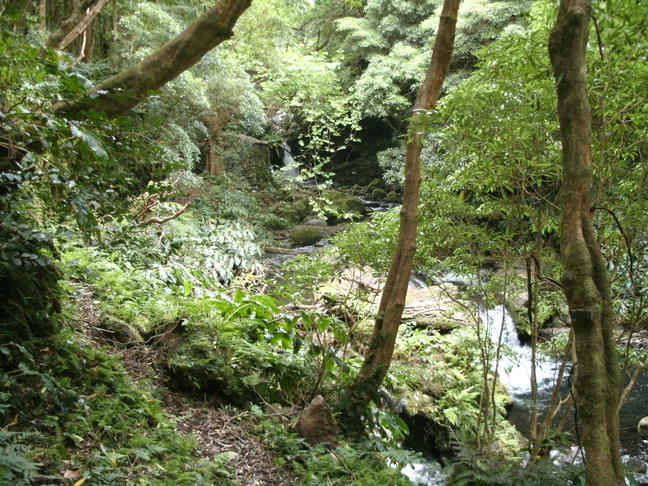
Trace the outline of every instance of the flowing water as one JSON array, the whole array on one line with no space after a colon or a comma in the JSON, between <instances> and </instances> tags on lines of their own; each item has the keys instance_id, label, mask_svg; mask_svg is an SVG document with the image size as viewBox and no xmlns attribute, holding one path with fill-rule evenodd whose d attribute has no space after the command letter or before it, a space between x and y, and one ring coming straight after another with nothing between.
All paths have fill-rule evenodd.
<instances>
[{"instance_id":1,"label":"flowing water","mask_svg":"<svg viewBox=\"0 0 648 486\"><path fill-rule=\"evenodd\" d=\"M519 340L514 321L503 306L482 312L482 320L491 333L491 338L496 341L498 336L502 332L502 341L512 353L505 355L500 366L499 379L506 387L514 402L509 414L509 420L524 434L528 433L528 422L530 414L531 387L530 376L532 367L530 346L524 345ZM644 460L648 460L648 441L641 439L636 428L639 420L648 414L648 377L645 372L639 379L621 412L620 417L622 452ZM540 354L538 358L539 362L536 368L539 412L543 413L548 408L553 388L557 378L559 364L548 357ZM561 384L561 393L564 397L568 392L567 376Z\"/></svg>"},{"instance_id":2,"label":"flowing water","mask_svg":"<svg viewBox=\"0 0 648 486\"><path fill-rule=\"evenodd\" d=\"M292 179L297 178L300 174L299 169L296 163L293 158L290 146L286 143L284 143L283 148L283 160L284 172L288 178Z\"/></svg>"},{"instance_id":3,"label":"flowing water","mask_svg":"<svg viewBox=\"0 0 648 486\"><path fill-rule=\"evenodd\" d=\"M505 351L501 354L498 370L499 381L504 385L514 401L508 419L524 434L528 433L528 424L530 413L531 385L531 347L522 343L519 339L514 320L503 305L490 309L481 309L482 332L486 333L494 346L501 342ZM621 429L622 453L648 462L648 441L642 440L637 431L638 420L648 415L648 373L644 373L639 379L621 413L620 419ZM559 363L538 352L536 359L536 378L538 386L538 407L541 415L548 408L552 391L557 379ZM432 461L407 465L401 472L415 484L431 486L443 486L445 482L437 464ZM464 276L449 274L442 281L462 286L471 286L472 281ZM422 278L412 276L411 287L420 289L429 286ZM276 265L292 257L288 255L275 255ZM568 391L567 378L564 378L561 388L563 397ZM315 247L304 247L300 252L307 253L314 251ZM288 148L284 153L284 165L287 159L292 159ZM374 211L384 210L382 206L376 205Z\"/></svg>"}]
</instances>

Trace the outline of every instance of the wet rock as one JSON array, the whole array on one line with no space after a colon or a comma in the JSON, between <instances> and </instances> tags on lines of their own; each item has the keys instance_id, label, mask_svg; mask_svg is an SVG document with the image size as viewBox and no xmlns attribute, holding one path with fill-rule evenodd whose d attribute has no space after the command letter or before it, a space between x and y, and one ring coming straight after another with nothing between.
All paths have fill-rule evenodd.
<instances>
[{"instance_id":1,"label":"wet rock","mask_svg":"<svg viewBox=\"0 0 648 486\"><path fill-rule=\"evenodd\" d=\"M552 327L550 328L543 328L538 330L538 336L543 339L548 340L553 338L559 335L567 333L567 335L570 331L570 328L566 327Z\"/></svg>"},{"instance_id":2,"label":"wet rock","mask_svg":"<svg viewBox=\"0 0 648 486\"><path fill-rule=\"evenodd\" d=\"M318 394L311 402L300 414L293 428L311 444L324 443L332 447L336 447L338 443L337 437L338 429L337 425L333 417L331 409L322 396Z\"/></svg>"},{"instance_id":3,"label":"wet rock","mask_svg":"<svg viewBox=\"0 0 648 486\"><path fill-rule=\"evenodd\" d=\"M312 218L303 223L303 226L312 226L316 227L320 226L322 227L327 226L327 222L325 219L319 218Z\"/></svg>"},{"instance_id":4,"label":"wet rock","mask_svg":"<svg viewBox=\"0 0 648 486\"><path fill-rule=\"evenodd\" d=\"M385 190L379 187L375 187L371 192L371 197L374 199L379 200L383 200L386 198L387 194Z\"/></svg>"},{"instance_id":5,"label":"wet rock","mask_svg":"<svg viewBox=\"0 0 648 486\"><path fill-rule=\"evenodd\" d=\"M648 470L648 464L640 459L634 457L628 456L623 456L623 463L627 468L633 472L640 474L645 474Z\"/></svg>"},{"instance_id":6,"label":"wet rock","mask_svg":"<svg viewBox=\"0 0 648 486\"><path fill-rule=\"evenodd\" d=\"M310 226L298 226L291 231L289 235L290 240L297 246L302 246L311 245L322 239L324 235L320 229L316 227Z\"/></svg>"},{"instance_id":7,"label":"wet rock","mask_svg":"<svg viewBox=\"0 0 648 486\"><path fill-rule=\"evenodd\" d=\"M641 419L638 424L637 430L641 437L646 438L648 437L648 416Z\"/></svg>"},{"instance_id":8,"label":"wet rock","mask_svg":"<svg viewBox=\"0 0 648 486\"><path fill-rule=\"evenodd\" d=\"M582 463L582 457L580 448L577 446L573 446L567 449L557 449L550 451L549 455L554 465L559 466L571 464L577 465Z\"/></svg>"},{"instance_id":9,"label":"wet rock","mask_svg":"<svg viewBox=\"0 0 648 486\"><path fill-rule=\"evenodd\" d=\"M401 198L400 198L399 194L395 191L391 191L385 196L386 201L393 203L399 203Z\"/></svg>"}]
</instances>

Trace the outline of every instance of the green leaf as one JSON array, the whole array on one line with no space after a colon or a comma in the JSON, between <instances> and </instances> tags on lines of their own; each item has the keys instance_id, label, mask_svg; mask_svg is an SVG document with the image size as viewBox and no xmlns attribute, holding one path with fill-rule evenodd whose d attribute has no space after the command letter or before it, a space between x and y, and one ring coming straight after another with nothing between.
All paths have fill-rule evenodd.
<instances>
[{"instance_id":1,"label":"green leaf","mask_svg":"<svg viewBox=\"0 0 648 486\"><path fill-rule=\"evenodd\" d=\"M74 124L70 124L71 133L74 137L78 138L84 142L95 154L102 158L108 158L108 154L102 144L95 136L88 132L82 130Z\"/></svg>"}]
</instances>

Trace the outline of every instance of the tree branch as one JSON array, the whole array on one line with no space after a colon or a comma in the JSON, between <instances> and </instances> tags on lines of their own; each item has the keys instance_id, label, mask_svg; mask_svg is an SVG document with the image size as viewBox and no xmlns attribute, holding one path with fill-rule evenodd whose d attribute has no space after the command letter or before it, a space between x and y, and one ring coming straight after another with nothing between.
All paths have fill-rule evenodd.
<instances>
[{"instance_id":1,"label":"tree branch","mask_svg":"<svg viewBox=\"0 0 648 486\"><path fill-rule=\"evenodd\" d=\"M165 217L161 217L153 216L146 219L138 223L141 226L152 224L162 224L166 222L176 218L182 214L187 211L192 201L188 201L180 210L173 214Z\"/></svg>"}]
</instances>

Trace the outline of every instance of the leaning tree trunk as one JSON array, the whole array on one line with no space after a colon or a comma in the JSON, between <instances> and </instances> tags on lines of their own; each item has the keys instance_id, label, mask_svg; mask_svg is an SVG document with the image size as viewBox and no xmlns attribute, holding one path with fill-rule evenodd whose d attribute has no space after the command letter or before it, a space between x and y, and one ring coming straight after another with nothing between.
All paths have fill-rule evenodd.
<instances>
[{"instance_id":1,"label":"leaning tree trunk","mask_svg":"<svg viewBox=\"0 0 648 486\"><path fill-rule=\"evenodd\" d=\"M421 178L421 168L420 159L425 133L425 118L435 106L452 57L458 8L461 0L444 0L444 2L432 57L425 79L419 91L413 110L413 115L409 125L405 165L405 178L403 202L400 214L400 224L398 241L383 291L371 340L360 373L351 388L351 395L354 402L365 403L370 399L375 398L390 366L398 330L401 322L408 286L411 276L415 251L418 219L419 190Z\"/></svg>"},{"instance_id":2,"label":"leaning tree trunk","mask_svg":"<svg viewBox=\"0 0 648 486\"><path fill-rule=\"evenodd\" d=\"M57 48L63 48L62 43L74 28L83 20L86 15L86 11L93 6L97 0L82 0L74 2L73 10L69 17L64 21L56 32L52 33L47 42L48 47Z\"/></svg>"},{"instance_id":3,"label":"leaning tree trunk","mask_svg":"<svg viewBox=\"0 0 648 486\"><path fill-rule=\"evenodd\" d=\"M561 256L563 268L563 283L570 311L576 346L576 400L586 457L586 484L592 486L625 485L620 456L618 406L620 394L620 372L613 343L611 298L604 260L594 233L592 221L593 209L590 194L592 173L591 138L591 116L586 87L586 56L591 10L590 0L561 0L556 22L551 33L548 46L556 83L562 144L563 171L561 193Z\"/></svg>"},{"instance_id":4,"label":"leaning tree trunk","mask_svg":"<svg viewBox=\"0 0 648 486\"><path fill-rule=\"evenodd\" d=\"M151 92L160 88L199 61L207 52L233 35L233 29L239 17L250 5L252 0L220 0L182 33L134 66L105 80L95 87L82 99L57 106L57 112L72 115L84 111L92 111L104 113L110 117L117 117L127 112L148 96Z\"/></svg>"}]
</instances>

